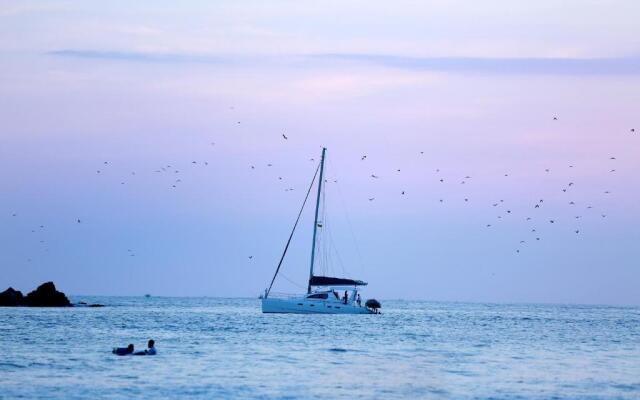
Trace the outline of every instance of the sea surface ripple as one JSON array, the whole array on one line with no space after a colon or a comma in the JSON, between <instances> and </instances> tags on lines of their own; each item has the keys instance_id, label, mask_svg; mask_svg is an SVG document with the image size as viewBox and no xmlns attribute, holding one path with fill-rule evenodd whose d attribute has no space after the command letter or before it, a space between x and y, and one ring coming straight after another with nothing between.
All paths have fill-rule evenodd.
<instances>
[{"instance_id":1,"label":"sea surface ripple","mask_svg":"<svg viewBox=\"0 0 640 400\"><path fill-rule=\"evenodd\" d=\"M510 305L401 301L383 301L383 315L262 315L258 299L93 297L72 296L72 301L102 302L108 307L60 309L0 308L0 398L144 398L359 399L364 398L547 399L551 398L640 399L640 307L622 307L562 305ZM111 354L111 348L134 343L137 349L143 349L149 337L156 340L157 357L118 357Z\"/></svg>"}]
</instances>

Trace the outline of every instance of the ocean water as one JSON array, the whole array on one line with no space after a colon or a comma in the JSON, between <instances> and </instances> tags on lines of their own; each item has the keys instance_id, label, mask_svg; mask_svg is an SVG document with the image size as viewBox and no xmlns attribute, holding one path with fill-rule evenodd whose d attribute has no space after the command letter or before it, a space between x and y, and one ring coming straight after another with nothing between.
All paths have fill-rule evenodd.
<instances>
[{"instance_id":1,"label":"ocean water","mask_svg":"<svg viewBox=\"0 0 640 400\"><path fill-rule=\"evenodd\" d=\"M82 300L107 304L106 308L43 309L33 308L0 308L0 398L166 398L349 399L440 398L547 399L551 398L640 399L640 307L540 305L508 305L393 301L384 301L383 315L261 315L258 299L72 297L72 301ZM112 356L110 348L134 343L141 350L149 338L155 339L159 355L146 357Z\"/></svg>"}]
</instances>

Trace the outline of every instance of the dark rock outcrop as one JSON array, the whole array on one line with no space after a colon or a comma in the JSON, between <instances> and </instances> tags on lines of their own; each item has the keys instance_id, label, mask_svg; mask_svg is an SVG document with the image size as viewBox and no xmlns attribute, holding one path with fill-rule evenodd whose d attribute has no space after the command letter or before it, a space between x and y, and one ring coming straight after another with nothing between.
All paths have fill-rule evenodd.
<instances>
[{"instance_id":1,"label":"dark rock outcrop","mask_svg":"<svg viewBox=\"0 0 640 400\"><path fill-rule=\"evenodd\" d=\"M64 293L57 291L53 282L46 282L41 285L35 290L29 293L25 297L21 292L10 287L5 291L0 293L0 307L14 307L18 306L37 307L70 307L74 306L81 307L105 307L101 304L89 304L82 301L76 304L71 304L69 300Z\"/></svg>"},{"instance_id":2,"label":"dark rock outcrop","mask_svg":"<svg viewBox=\"0 0 640 400\"><path fill-rule=\"evenodd\" d=\"M75 303L72 305L75 307L86 307L91 308L104 307L104 305L103 304L93 303L95 304L90 304L83 301L79 301L81 302Z\"/></svg>"},{"instance_id":3,"label":"dark rock outcrop","mask_svg":"<svg viewBox=\"0 0 640 400\"><path fill-rule=\"evenodd\" d=\"M19 291L14 290L11 286L9 288L0 294L0 306L18 306L23 305L24 299L23 294Z\"/></svg>"},{"instance_id":4,"label":"dark rock outcrop","mask_svg":"<svg viewBox=\"0 0 640 400\"><path fill-rule=\"evenodd\" d=\"M39 286L36 290L31 292L25 297L24 302L25 305L33 307L67 307L72 305L64 293L57 291L53 282L46 282Z\"/></svg>"}]
</instances>

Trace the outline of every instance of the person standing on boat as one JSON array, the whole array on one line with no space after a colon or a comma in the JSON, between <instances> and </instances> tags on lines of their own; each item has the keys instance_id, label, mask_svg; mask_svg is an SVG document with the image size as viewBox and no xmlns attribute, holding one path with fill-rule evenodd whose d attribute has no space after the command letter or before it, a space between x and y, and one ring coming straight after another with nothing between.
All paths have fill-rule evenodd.
<instances>
[{"instance_id":1,"label":"person standing on boat","mask_svg":"<svg viewBox=\"0 0 640 400\"><path fill-rule=\"evenodd\" d=\"M348 302L348 294L347 290L345 290L343 299L345 306Z\"/></svg>"},{"instance_id":2,"label":"person standing on boat","mask_svg":"<svg viewBox=\"0 0 640 400\"><path fill-rule=\"evenodd\" d=\"M361 298L359 292L357 295L356 301L358 306L361 306Z\"/></svg>"}]
</instances>

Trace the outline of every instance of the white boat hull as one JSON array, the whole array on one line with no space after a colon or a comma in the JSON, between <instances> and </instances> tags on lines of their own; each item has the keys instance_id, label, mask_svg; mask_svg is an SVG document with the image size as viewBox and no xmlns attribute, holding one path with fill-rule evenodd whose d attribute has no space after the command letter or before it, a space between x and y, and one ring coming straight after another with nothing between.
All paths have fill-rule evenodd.
<instances>
[{"instance_id":1,"label":"white boat hull","mask_svg":"<svg viewBox=\"0 0 640 400\"><path fill-rule=\"evenodd\" d=\"M374 311L362 306L355 304L346 304L337 301L316 299L309 299L302 297L298 298L262 298L262 313L284 313L307 314L374 314Z\"/></svg>"}]
</instances>

